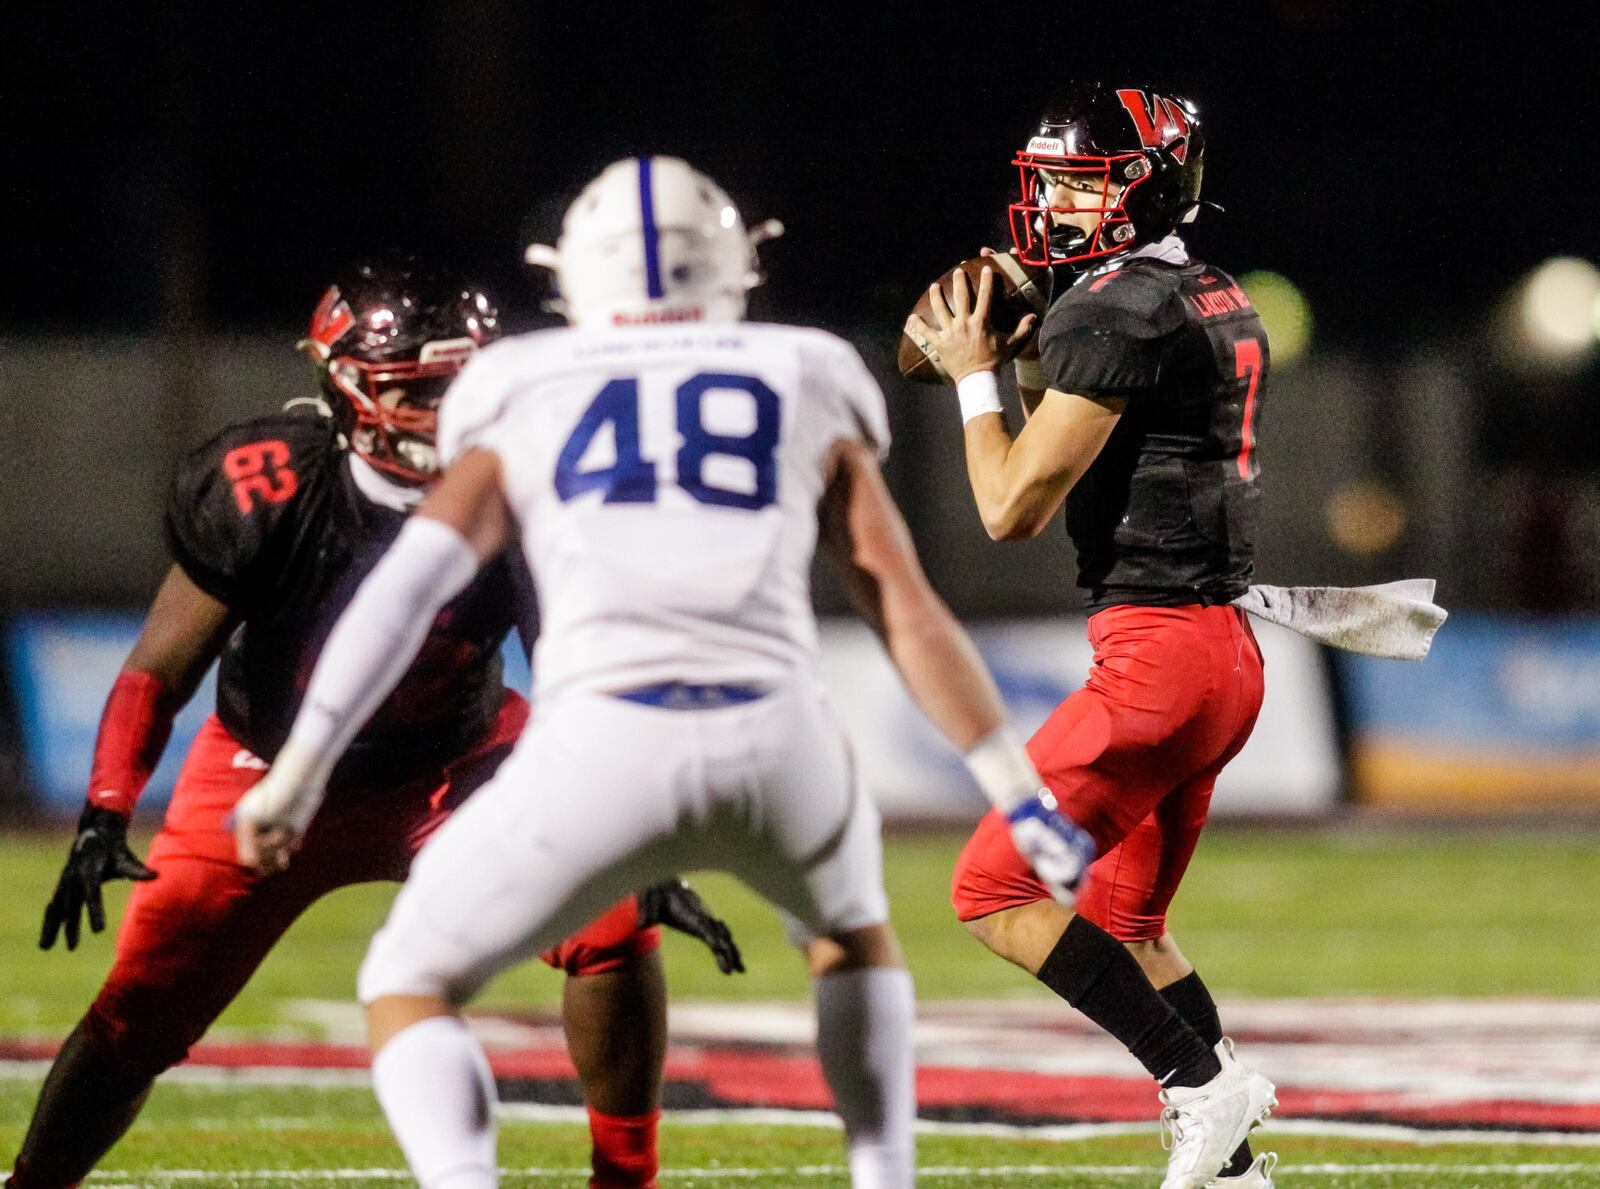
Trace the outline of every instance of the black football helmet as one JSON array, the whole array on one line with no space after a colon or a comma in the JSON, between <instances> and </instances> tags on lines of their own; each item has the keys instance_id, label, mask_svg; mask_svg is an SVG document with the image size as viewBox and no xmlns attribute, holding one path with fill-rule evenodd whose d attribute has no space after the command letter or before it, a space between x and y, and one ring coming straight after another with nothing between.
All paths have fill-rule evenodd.
<instances>
[{"instance_id":1,"label":"black football helmet","mask_svg":"<svg viewBox=\"0 0 1600 1189\"><path fill-rule=\"evenodd\" d=\"M311 355L333 418L353 450L378 470L404 483L419 485L433 480L439 469L436 441L438 405L450 383L475 351L500 336L498 312L493 300L480 288L407 259L393 262L363 262L348 269L328 288L312 315L309 334L299 345Z\"/></svg>"},{"instance_id":2,"label":"black football helmet","mask_svg":"<svg viewBox=\"0 0 1600 1189\"><path fill-rule=\"evenodd\" d=\"M1029 264L1091 267L1095 261L1157 241L1197 214L1203 169L1204 143L1198 109L1190 100L1139 88L1111 88L1095 82L1076 83L1044 111L1036 133L1012 161L1019 168L1021 198L1009 206L1012 234L1020 258ZM1050 207L1050 182L1066 175L1092 182L1100 191L1100 206ZM1092 232L1053 222L1052 211L1100 213L1099 226ZM1122 187L1114 195L1110 184Z\"/></svg>"}]
</instances>

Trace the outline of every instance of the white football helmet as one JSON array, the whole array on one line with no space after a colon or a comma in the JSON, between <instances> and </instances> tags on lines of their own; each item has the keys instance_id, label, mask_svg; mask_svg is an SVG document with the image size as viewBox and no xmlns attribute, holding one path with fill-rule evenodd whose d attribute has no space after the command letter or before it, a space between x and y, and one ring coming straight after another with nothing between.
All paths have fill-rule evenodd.
<instances>
[{"instance_id":1,"label":"white football helmet","mask_svg":"<svg viewBox=\"0 0 1600 1189\"><path fill-rule=\"evenodd\" d=\"M773 219L748 232L737 209L722 189L678 157L647 156L616 161L589 183L565 213L557 246L531 245L524 251L527 262L554 270L559 297L549 305L575 324L635 324L706 321L737 321L744 317L747 291L761 282L754 246L782 233L782 225Z\"/></svg>"}]
</instances>

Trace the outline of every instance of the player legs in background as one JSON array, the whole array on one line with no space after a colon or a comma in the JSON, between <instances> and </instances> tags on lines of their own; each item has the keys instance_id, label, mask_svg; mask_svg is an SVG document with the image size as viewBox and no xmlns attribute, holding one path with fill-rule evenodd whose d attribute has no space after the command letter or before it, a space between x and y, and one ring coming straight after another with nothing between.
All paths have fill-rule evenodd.
<instances>
[{"instance_id":1,"label":"player legs in background","mask_svg":"<svg viewBox=\"0 0 1600 1189\"><path fill-rule=\"evenodd\" d=\"M268 897L248 897L247 874L209 862L168 855L160 859L161 878L135 888L119 939L119 957L93 1006L63 1044L44 1083L9 1185L17 1189L57 1189L80 1182L134 1122L157 1075L179 1061L243 984L295 916L327 887L305 885ZM168 932L174 925L184 929L180 936Z\"/></svg>"},{"instance_id":2,"label":"player legs in background","mask_svg":"<svg viewBox=\"0 0 1600 1189\"><path fill-rule=\"evenodd\" d=\"M660 1084L667 1042L667 987L658 949L658 929L639 931L636 901L630 895L576 936L542 955L546 963L569 973L563 989L562 1016L568 1048L581 1084L591 1130L592 1185L599 1189L622 1189L653 1184L659 1168L657 1133L660 1110Z\"/></svg>"},{"instance_id":3,"label":"player legs in background","mask_svg":"<svg viewBox=\"0 0 1600 1189\"><path fill-rule=\"evenodd\" d=\"M652 1184L659 1169L657 1134L660 1111L660 1087L667 1041L667 986L659 954L659 926L666 925L706 943L723 974L743 972L743 961L728 929L680 879L669 878L622 899L574 935L540 956L547 965L568 972L561 1005L566 1042L581 1084L590 1124L594 1189L629 1189Z\"/></svg>"},{"instance_id":4,"label":"player legs in background","mask_svg":"<svg viewBox=\"0 0 1600 1189\"><path fill-rule=\"evenodd\" d=\"M216 819L214 833L226 840L215 804L237 797L259 773L231 766L240 749L214 721L208 724L187 762L167 820L148 857L159 878L135 885L118 935L116 960L97 998L62 1047L46 1079L10 1183L16 1189L59 1189L82 1180L135 1120L156 1077L181 1060L242 987L291 923L317 898L348 880L327 847L328 831L307 840L317 857L292 878L267 880L208 849L190 829L209 808Z\"/></svg>"}]
</instances>

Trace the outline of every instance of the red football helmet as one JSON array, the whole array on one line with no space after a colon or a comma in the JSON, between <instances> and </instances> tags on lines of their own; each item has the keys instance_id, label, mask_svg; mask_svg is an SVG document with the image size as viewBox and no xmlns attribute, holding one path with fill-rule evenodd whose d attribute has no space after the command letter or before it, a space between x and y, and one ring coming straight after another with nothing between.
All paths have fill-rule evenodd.
<instances>
[{"instance_id":1,"label":"red football helmet","mask_svg":"<svg viewBox=\"0 0 1600 1189\"><path fill-rule=\"evenodd\" d=\"M407 484L425 484L439 471L436 440L438 405L449 385L475 351L500 335L497 308L481 289L424 268L411 261L359 264L329 287L313 313L308 337L299 344L312 356L333 415L353 450L377 469Z\"/></svg>"},{"instance_id":2,"label":"red football helmet","mask_svg":"<svg viewBox=\"0 0 1600 1189\"><path fill-rule=\"evenodd\" d=\"M1012 161L1019 169L1021 197L1009 206L1012 235L1020 258L1028 264L1090 266L1093 262L1162 239L1180 223L1191 221L1198 210L1204 151L1198 108L1189 100L1136 88L1108 88L1096 83L1078 83L1043 113L1037 132ZM1098 192L1098 204L1057 207L1048 205L1053 184L1074 184L1092 198ZM1051 216L1074 212L1100 215L1098 226L1091 232L1058 221Z\"/></svg>"}]
</instances>

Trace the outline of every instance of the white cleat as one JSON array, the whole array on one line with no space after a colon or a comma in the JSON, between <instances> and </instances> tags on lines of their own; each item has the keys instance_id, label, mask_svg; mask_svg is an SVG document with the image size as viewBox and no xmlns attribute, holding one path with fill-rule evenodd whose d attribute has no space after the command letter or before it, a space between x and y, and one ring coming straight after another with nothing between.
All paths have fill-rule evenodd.
<instances>
[{"instance_id":1,"label":"white cleat","mask_svg":"<svg viewBox=\"0 0 1600 1189\"><path fill-rule=\"evenodd\" d=\"M1162 1091L1159 1097L1165 1107L1161 1119L1164 1145L1170 1152L1167 1174L1160 1189L1206 1189L1254 1127L1266 1120L1277 1105L1273 1083L1234 1058L1232 1041L1225 1036L1214 1049L1222 1067L1218 1075L1200 1087L1177 1087ZM1236 1179L1229 1184L1248 1185L1271 1184L1270 1174L1262 1181Z\"/></svg>"},{"instance_id":2,"label":"white cleat","mask_svg":"<svg viewBox=\"0 0 1600 1189\"><path fill-rule=\"evenodd\" d=\"M1274 1189L1274 1182L1271 1175L1278 1161L1277 1153L1266 1152L1258 1155L1248 1168L1236 1176L1226 1177L1220 1176L1207 1184L1206 1189Z\"/></svg>"}]
</instances>

